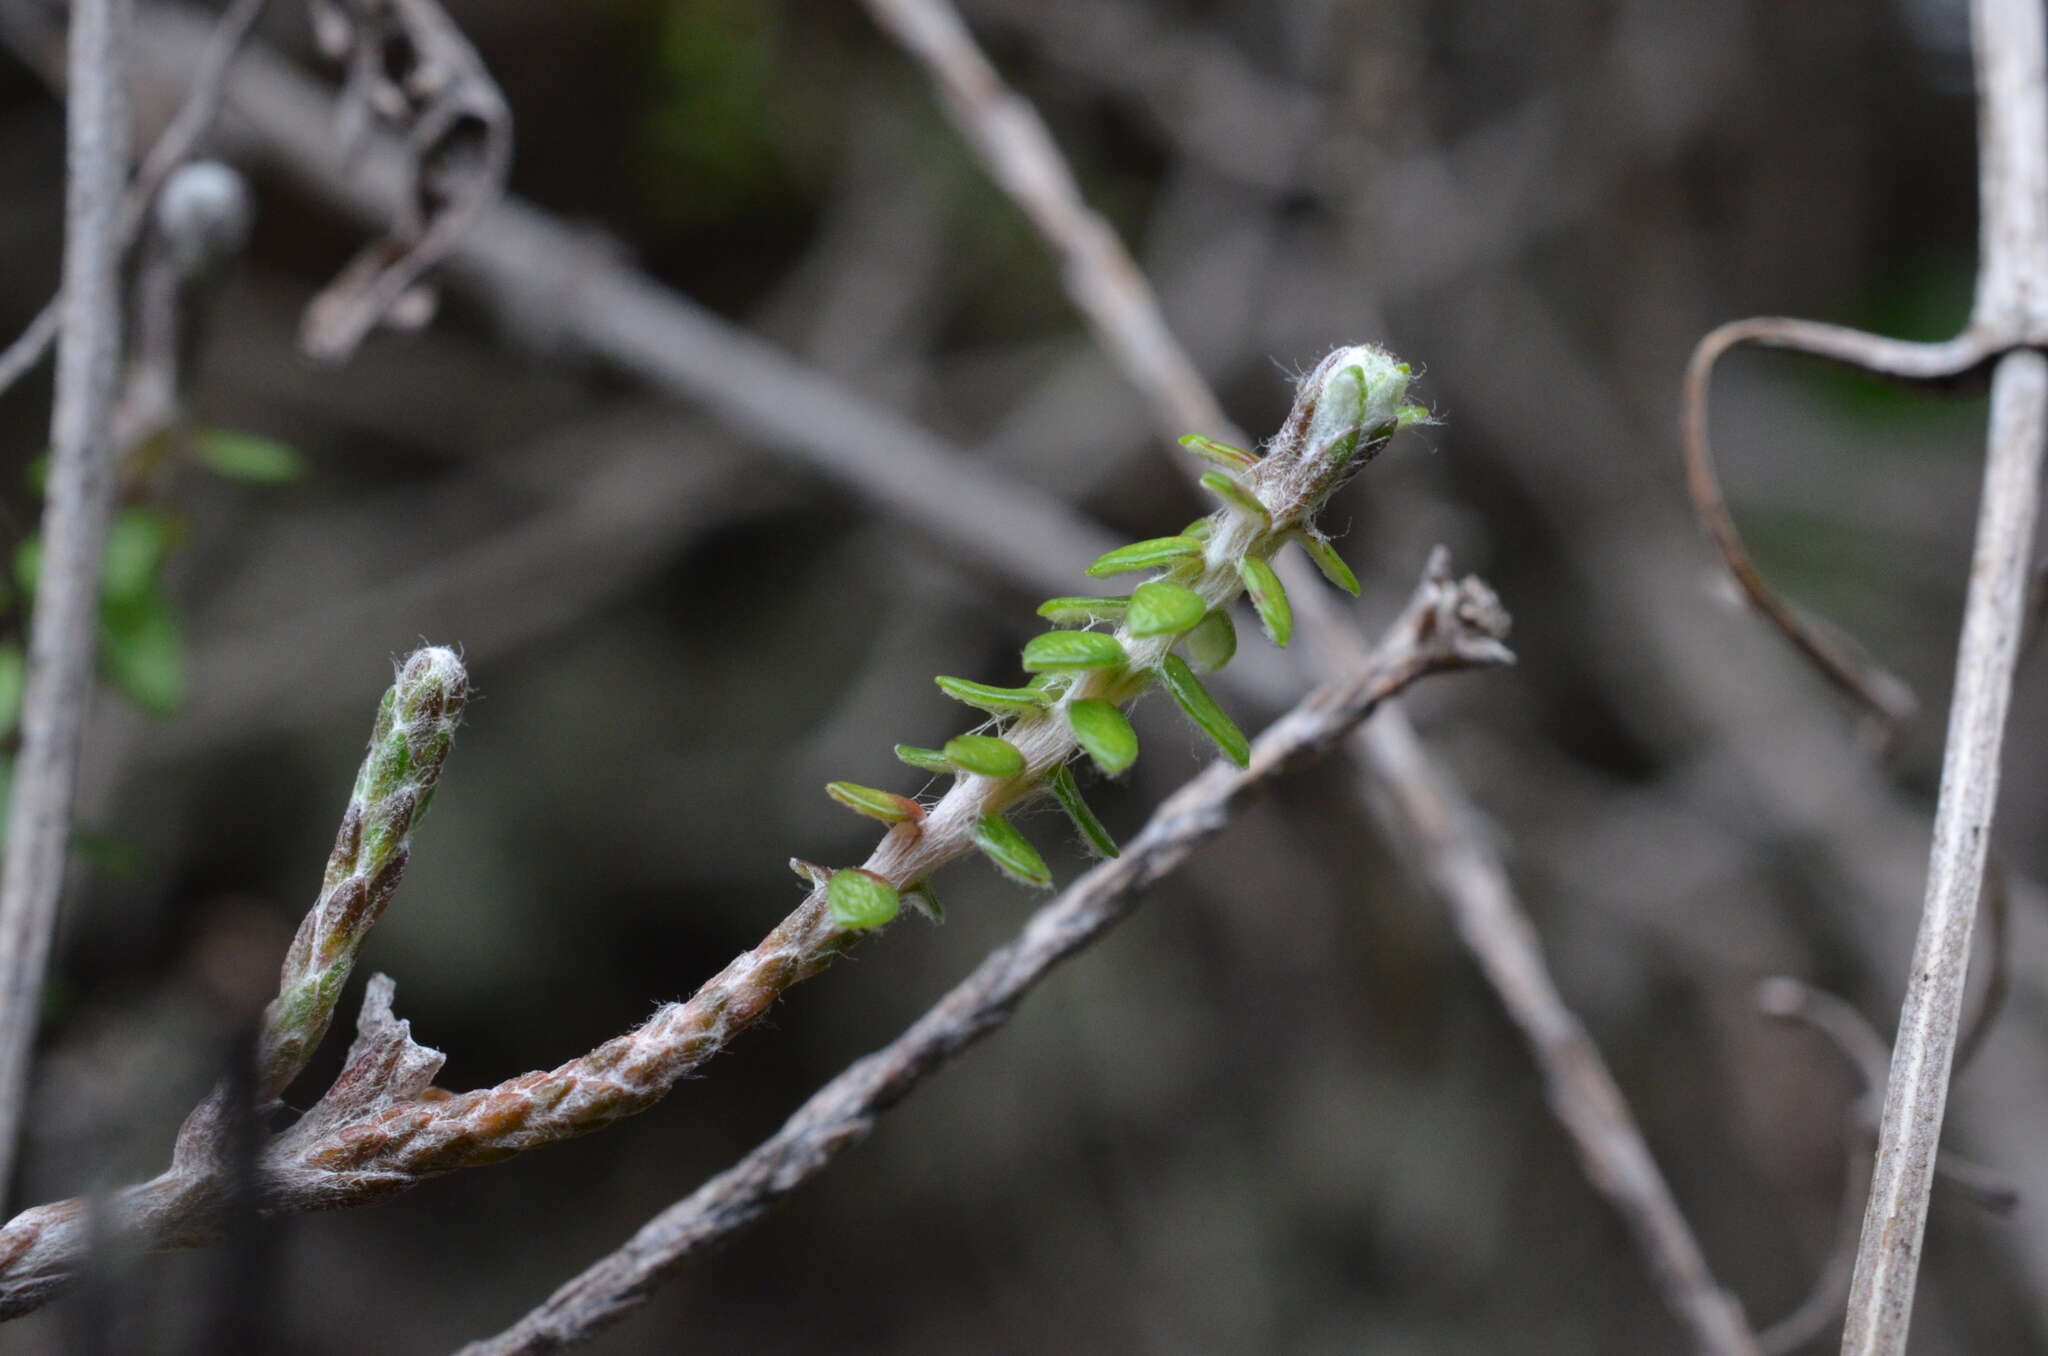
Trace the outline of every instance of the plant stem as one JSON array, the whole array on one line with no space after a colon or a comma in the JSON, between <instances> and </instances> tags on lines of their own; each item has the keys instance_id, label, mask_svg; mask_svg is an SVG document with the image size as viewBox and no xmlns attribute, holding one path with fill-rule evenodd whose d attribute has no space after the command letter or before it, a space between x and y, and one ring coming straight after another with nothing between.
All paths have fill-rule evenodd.
<instances>
[{"instance_id":1,"label":"plant stem","mask_svg":"<svg viewBox=\"0 0 2048 1356\"><path fill-rule=\"evenodd\" d=\"M43 519L40 576L31 625L21 744L9 800L5 862L0 869L0 1199L10 1178L26 1099L28 1068L64 874L85 712L92 688L101 556L114 493L113 399L122 344L119 266L122 191L127 169L128 119L124 47L128 0L74 0L70 19L66 229L63 294L47 503Z\"/></svg>"}]
</instances>

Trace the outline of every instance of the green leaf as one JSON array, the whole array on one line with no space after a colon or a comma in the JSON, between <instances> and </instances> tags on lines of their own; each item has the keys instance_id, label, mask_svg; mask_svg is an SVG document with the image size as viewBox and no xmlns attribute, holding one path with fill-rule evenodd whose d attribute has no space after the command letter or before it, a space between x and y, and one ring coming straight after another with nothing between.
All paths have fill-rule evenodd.
<instances>
[{"instance_id":1,"label":"green leaf","mask_svg":"<svg viewBox=\"0 0 2048 1356\"><path fill-rule=\"evenodd\" d=\"M947 742L943 756L958 770L994 778L1014 777L1024 771L1025 761L1020 750L1006 740L994 736L962 735Z\"/></svg>"},{"instance_id":2,"label":"green leaf","mask_svg":"<svg viewBox=\"0 0 2048 1356\"><path fill-rule=\"evenodd\" d=\"M1201 671L1216 671L1227 665L1237 650L1237 635L1234 623L1227 612L1219 609L1209 613L1183 637L1181 644L1193 666Z\"/></svg>"},{"instance_id":3,"label":"green leaf","mask_svg":"<svg viewBox=\"0 0 2048 1356\"><path fill-rule=\"evenodd\" d=\"M1313 532L1295 534L1296 539L1329 582L1354 597L1360 595L1360 584L1355 574L1327 538Z\"/></svg>"},{"instance_id":4,"label":"green leaf","mask_svg":"<svg viewBox=\"0 0 2048 1356\"><path fill-rule=\"evenodd\" d=\"M1051 873L1040 855L1016 828L1002 815L991 812L980 816L975 831L975 845L1003 872L1018 883L1034 888L1049 888L1052 883Z\"/></svg>"},{"instance_id":5,"label":"green leaf","mask_svg":"<svg viewBox=\"0 0 2048 1356\"><path fill-rule=\"evenodd\" d=\"M24 596L32 600L36 592L39 575L40 559L40 536L32 534L20 542L16 549L13 564L15 578Z\"/></svg>"},{"instance_id":6,"label":"green leaf","mask_svg":"<svg viewBox=\"0 0 2048 1356\"><path fill-rule=\"evenodd\" d=\"M1129 658L1121 644L1113 635L1087 631L1052 631L1032 638L1022 649L1022 668L1031 672L1090 670L1123 667Z\"/></svg>"},{"instance_id":7,"label":"green leaf","mask_svg":"<svg viewBox=\"0 0 2048 1356\"><path fill-rule=\"evenodd\" d=\"M0 644L0 739L12 733L19 720L22 699L25 688L25 657L19 645L12 642Z\"/></svg>"},{"instance_id":8,"label":"green leaf","mask_svg":"<svg viewBox=\"0 0 2048 1356\"><path fill-rule=\"evenodd\" d=\"M121 510L110 522L103 557L101 593L104 600L133 599L153 589L170 536L170 524L163 514L145 507L130 507Z\"/></svg>"},{"instance_id":9,"label":"green leaf","mask_svg":"<svg viewBox=\"0 0 2048 1356\"><path fill-rule=\"evenodd\" d=\"M1200 555L1203 549L1200 541L1184 535L1139 541L1106 553L1090 565L1085 572L1089 577L1104 577L1165 566Z\"/></svg>"},{"instance_id":10,"label":"green leaf","mask_svg":"<svg viewBox=\"0 0 2048 1356\"><path fill-rule=\"evenodd\" d=\"M837 802L865 816L887 823L900 823L920 816L921 810L915 801L897 794L845 781L836 781L826 785L826 793Z\"/></svg>"},{"instance_id":11,"label":"green leaf","mask_svg":"<svg viewBox=\"0 0 2048 1356\"><path fill-rule=\"evenodd\" d=\"M1050 700L1050 694L1035 688L1001 688L943 675L935 679L937 686L948 695L962 702L995 715L1007 715L1042 709Z\"/></svg>"},{"instance_id":12,"label":"green leaf","mask_svg":"<svg viewBox=\"0 0 2048 1356\"><path fill-rule=\"evenodd\" d=\"M1096 855L1113 858L1120 855L1115 841L1084 800L1069 768L1063 764L1052 775L1049 782L1053 794Z\"/></svg>"},{"instance_id":13,"label":"green leaf","mask_svg":"<svg viewBox=\"0 0 2048 1356\"><path fill-rule=\"evenodd\" d=\"M1425 406L1409 404L1399 407L1396 412L1396 423L1398 428L1406 428L1421 425L1429 425L1438 422Z\"/></svg>"},{"instance_id":14,"label":"green leaf","mask_svg":"<svg viewBox=\"0 0 2048 1356\"><path fill-rule=\"evenodd\" d=\"M1105 775L1118 776L1134 763L1139 751L1138 739L1127 718L1113 703L1099 698L1087 698L1071 702L1065 708L1070 728L1077 741Z\"/></svg>"},{"instance_id":15,"label":"green leaf","mask_svg":"<svg viewBox=\"0 0 2048 1356\"><path fill-rule=\"evenodd\" d=\"M1247 556L1239 565L1239 572L1268 637L1277 647L1286 647L1291 638L1293 622L1290 603L1278 575L1266 560Z\"/></svg>"},{"instance_id":16,"label":"green leaf","mask_svg":"<svg viewBox=\"0 0 2048 1356\"><path fill-rule=\"evenodd\" d=\"M1075 596L1050 599L1038 607L1038 615L1060 625L1084 625L1101 620L1115 621L1122 618L1130 601L1129 596L1106 596L1100 597Z\"/></svg>"},{"instance_id":17,"label":"green leaf","mask_svg":"<svg viewBox=\"0 0 2048 1356\"><path fill-rule=\"evenodd\" d=\"M945 911L928 880L915 883L903 892L904 899L934 924L944 923Z\"/></svg>"},{"instance_id":18,"label":"green leaf","mask_svg":"<svg viewBox=\"0 0 2048 1356\"><path fill-rule=\"evenodd\" d=\"M1204 435L1190 434L1179 439L1180 445L1190 452L1227 470L1236 471L1247 469L1256 465L1259 460L1254 454Z\"/></svg>"},{"instance_id":19,"label":"green leaf","mask_svg":"<svg viewBox=\"0 0 2048 1356\"><path fill-rule=\"evenodd\" d=\"M864 930L881 926L892 920L900 910L901 899L897 890L886 881L864 869L850 868L837 871L832 875L827 890L828 905L834 922L843 929Z\"/></svg>"},{"instance_id":20,"label":"green leaf","mask_svg":"<svg viewBox=\"0 0 2048 1356\"><path fill-rule=\"evenodd\" d=\"M943 751L897 743L894 747L895 756L901 761L911 766L928 772L949 774L954 771L953 765Z\"/></svg>"},{"instance_id":21,"label":"green leaf","mask_svg":"<svg viewBox=\"0 0 2048 1356\"><path fill-rule=\"evenodd\" d=\"M1206 542L1213 533L1216 525L1216 517L1206 516L1190 523L1180 535Z\"/></svg>"},{"instance_id":22,"label":"green leaf","mask_svg":"<svg viewBox=\"0 0 2048 1356\"><path fill-rule=\"evenodd\" d=\"M158 590L130 599L107 599L101 609L101 666L110 681L139 706L158 715L174 711L184 702L186 693L184 650L179 624L166 597Z\"/></svg>"},{"instance_id":23,"label":"green leaf","mask_svg":"<svg viewBox=\"0 0 2048 1356\"><path fill-rule=\"evenodd\" d=\"M305 472L305 458L295 449L281 442L244 432L222 429L209 429L201 432L194 441L194 450L200 461L216 474L225 478L259 484L281 484L298 480Z\"/></svg>"},{"instance_id":24,"label":"green leaf","mask_svg":"<svg viewBox=\"0 0 2048 1356\"><path fill-rule=\"evenodd\" d=\"M1189 588L1164 580L1152 580L1138 586L1132 594L1125 624L1131 636L1140 637L1177 634L1198 624L1208 609L1199 595Z\"/></svg>"},{"instance_id":25,"label":"green leaf","mask_svg":"<svg viewBox=\"0 0 2048 1356\"><path fill-rule=\"evenodd\" d=\"M1209 471L1200 476L1200 484L1237 511L1264 527L1271 527L1270 514L1250 491L1230 475L1219 471Z\"/></svg>"},{"instance_id":26,"label":"green leaf","mask_svg":"<svg viewBox=\"0 0 2048 1356\"><path fill-rule=\"evenodd\" d=\"M1215 742L1224 754L1241 767L1249 765L1249 744L1242 732L1217 703L1186 663L1177 656L1169 654L1162 660L1160 671L1163 683L1192 722Z\"/></svg>"}]
</instances>

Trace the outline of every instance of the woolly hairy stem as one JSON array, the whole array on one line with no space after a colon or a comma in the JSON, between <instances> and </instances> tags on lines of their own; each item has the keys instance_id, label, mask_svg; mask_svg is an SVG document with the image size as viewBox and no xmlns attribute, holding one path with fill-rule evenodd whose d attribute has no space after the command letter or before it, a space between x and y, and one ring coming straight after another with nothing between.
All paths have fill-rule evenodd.
<instances>
[{"instance_id":1,"label":"woolly hairy stem","mask_svg":"<svg viewBox=\"0 0 2048 1356\"><path fill-rule=\"evenodd\" d=\"M463 1348L462 1356L522 1356L577 1346L624 1316L685 1262L730 1237L871 1132L878 1117L971 1045L1005 1023L1028 993L1058 965L1096 941L1138 907L1140 891L1181 865L1197 846L1223 831L1236 804L1281 773L1325 752L1393 695L1428 673L1512 660L1502 644L1507 619L1487 587L1473 578L1454 584L1439 549L1410 604L1357 673L1319 689L1259 736L1244 770L1219 760L1163 803L1119 858L1100 864L1035 914L1014 941L991 954L897 1040L846 1069L806 1102L774 1137L643 1227L622 1249L595 1264L504 1334Z\"/></svg>"},{"instance_id":2,"label":"woolly hairy stem","mask_svg":"<svg viewBox=\"0 0 2048 1356\"><path fill-rule=\"evenodd\" d=\"M294 1080L325 1035L360 946L395 892L409 860L412 830L432 796L466 702L468 685L465 669L453 651L439 647L419 650L406 660L381 701L371 739L325 871L320 894L302 922L283 964L278 995L264 1013L259 1054L258 1102L271 1102Z\"/></svg>"}]
</instances>

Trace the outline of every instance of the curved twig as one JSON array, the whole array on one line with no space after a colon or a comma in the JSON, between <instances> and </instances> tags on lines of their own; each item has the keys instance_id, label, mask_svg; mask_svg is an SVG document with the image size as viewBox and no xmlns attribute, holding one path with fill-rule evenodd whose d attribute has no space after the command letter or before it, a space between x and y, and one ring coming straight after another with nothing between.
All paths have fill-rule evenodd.
<instances>
[{"instance_id":1,"label":"curved twig","mask_svg":"<svg viewBox=\"0 0 2048 1356\"><path fill-rule=\"evenodd\" d=\"M1687 368L1683 396L1683 445L1688 491L1700 521L1749 601L1829 680L1865 707L1888 737L1913 717L1918 706L1909 686L1859 652L1842 635L1798 611L1778 595L1763 578L1734 523L1723 493L1710 445L1708 397L1715 363L1732 349L1747 344L1804 353L1904 383L1951 390L1980 372L1999 347L1971 331L1944 343L1927 344L1893 340L1845 327L1784 317L1755 317L1723 324L1697 344Z\"/></svg>"}]
</instances>

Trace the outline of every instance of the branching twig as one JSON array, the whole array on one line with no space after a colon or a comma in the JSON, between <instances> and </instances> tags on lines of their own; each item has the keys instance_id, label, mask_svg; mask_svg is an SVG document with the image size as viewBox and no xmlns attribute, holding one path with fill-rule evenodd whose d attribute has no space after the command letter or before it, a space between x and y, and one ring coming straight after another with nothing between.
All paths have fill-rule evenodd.
<instances>
[{"instance_id":1,"label":"branching twig","mask_svg":"<svg viewBox=\"0 0 2048 1356\"><path fill-rule=\"evenodd\" d=\"M71 20L63 315L38 592L32 620L20 749L8 806L8 840L0 880L0 1197L10 1177L26 1091L28 1065L64 874L85 709L92 688L101 554L114 493L113 400L121 353L120 212L127 153L126 0L75 0Z\"/></svg>"},{"instance_id":2,"label":"branching twig","mask_svg":"<svg viewBox=\"0 0 2048 1356\"><path fill-rule=\"evenodd\" d=\"M1320 689L1258 737L1244 770L1220 761L1165 801L1117 859L1101 863L1032 917L1016 940L993 953L890 1045L850 1066L806 1102L776 1135L685 1199L651 1220L620 1250L592 1266L505 1333L465 1348L462 1356L497 1356L558 1351L579 1344L620 1319L687 1260L729 1238L869 1134L879 1117L967 1047L1006 1023L1026 994L1060 963L1097 939L1138 907L1138 893L1177 867L1199 844L1223 831L1237 802L1290 766L1327 751L1389 698L1426 673L1509 661L1502 643L1507 620L1487 587L1472 578L1454 584L1440 549L1406 610L1354 676Z\"/></svg>"},{"instance_id":3,"label":"branching twig","mask_svg":"<svg viewBox=\"0 0 2048 1356\"><path fill-rule=\"evenodd\" d=\"M1738 1307L1718 1285L1599 1051L1550 978L1537 936L1497 855L1472 826L1473 816L1460 789L1430 761L1412 727L1397 709L1357 733L1359 758L1390 795L1363 798L1368 806L1388 805L1396 819L1389 836L1398 848L1418 855L1424 875L1450 907L1461 936L1524 1036L1544 1076L1550 1104L1571 1137L1589 1177L1626 1221L1659 1286L1702 1352L1739 1356L1755 1349ZM945 93L949 110L998 183L1014 197L1062 260L1070 295L1131 382L1147 395L1168 425L1209 429L1243 441L1221 418L1219 403L1164 323L1161 309L1142 272L1105 222L1084 204L1066 163L1030 104L1006 86L947 0L866 0L878 20L921 60ZM1360 662L1362 642L1322 594L1297 589L1313 671L1326 678Z\"/></svg>"},{"instance_id":4,"label":"branching twig","mask_svg":"<svg viewBox=\"0 0 2048 1356\"><path fill-rule=\"evenodd\" d=\"M232 63L267 6L269 0L235 0L220 20L197 62L185 100L146 155L124 197L120 213L119 242L123 253L134 245L141 234L156 195L173 172L191 158L217 118L226 93L227 77ZM57 336L61 297L53 297L0 357L0 394L7 390L39 362Z\"/></svg>"}]
</instances>

